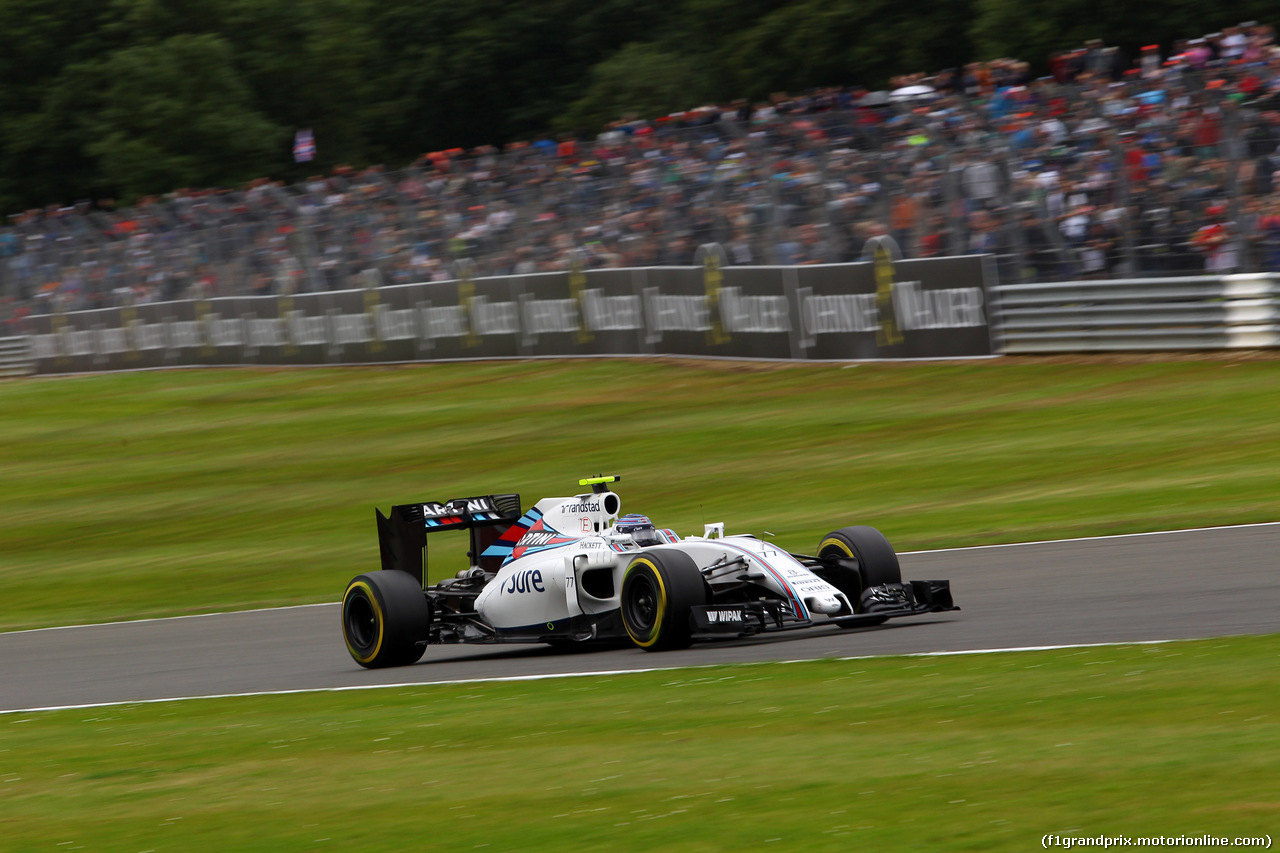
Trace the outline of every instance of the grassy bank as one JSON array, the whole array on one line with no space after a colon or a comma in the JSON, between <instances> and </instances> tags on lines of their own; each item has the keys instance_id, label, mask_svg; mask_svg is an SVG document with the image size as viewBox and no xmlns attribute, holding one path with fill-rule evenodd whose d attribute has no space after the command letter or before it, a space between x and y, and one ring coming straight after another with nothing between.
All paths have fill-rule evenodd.
<instances>
[{"instance_id":1,"label":"grassy bank","mask_svg":"<svg viewBox=\"0 0 1280 853\"><path fill-rule=\"evenodd\" d=\"M1280 360L1243 360L1069 364L1013 359L977 363L774 366L640 362L506 363L330 370L178 371L0 382L0 629L334 600L349 577L378 564L372 506L511 490L526 500L575 491L577 477L598 472L623 474L624 510L641 511L681 533L700 532L703 522L725 520L731 532L771 531L783 547L806 551L829 529L856 522L879 526L899 550L1280 519ZM458 565L444 562L433 574L452 573Z\"/></svg>"},{"instance_id":2,"label":"grassy bank","mask_svg":"<svg viewBox=\"0 0 1280 853\"><path fill-rule=\"evenodd\" d=\"M1021 653L734 666L615 676L166 703L0 717L0 824L6 850L502 850L1027 850L1039 847L1041 835L1274 835L1280 813L1273 786L1280 759L1280 635L1152 645Z\"/></svg>"}]
</instances>

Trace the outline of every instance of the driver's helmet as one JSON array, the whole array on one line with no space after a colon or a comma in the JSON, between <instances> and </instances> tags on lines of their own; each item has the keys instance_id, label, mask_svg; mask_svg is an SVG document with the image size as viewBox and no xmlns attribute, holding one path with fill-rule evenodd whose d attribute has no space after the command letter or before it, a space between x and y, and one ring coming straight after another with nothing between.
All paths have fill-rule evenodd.
<instances>
[{"instance_id":1,"label":"driver's helmet","mask_svg":"<svg viewBox=\"0 0 1280 853\"><path fill-rule=\"evenodd\" d=\"M628 514L618 518L615 523L615 530L619 533L629 534L636 545L645 546L664 544L666 540L657 530L649 518L638 514Z\"/></svg>"}]
</instances>

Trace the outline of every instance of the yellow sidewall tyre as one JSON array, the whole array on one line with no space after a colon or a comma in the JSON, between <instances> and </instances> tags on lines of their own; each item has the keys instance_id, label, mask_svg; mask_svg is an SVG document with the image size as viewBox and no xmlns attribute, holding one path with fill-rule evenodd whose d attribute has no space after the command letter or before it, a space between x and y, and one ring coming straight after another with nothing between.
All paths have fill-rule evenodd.
<instances>
[{"instance_id":1,"label":"yellow sidewall tyre","mask_svg":"<svg viewBox=\"0 0 1280 853\"><path fill-rule=\"evenodd\" d=\"M358 576L351 581L343 597L342 610L343 636L352 659L368 669L409 664L420 659L425 649L424 642L429 636L432 613L432 603L415 578L407 573L398 571L377 571Z\"/></svg>"},{"instance_id":2,"label":"yellow sidewall tyre","mask_svg":"<svg viewBox=\"0 0 1280 853\"><path fill-rule=\"evenodd\" d=\"M894 549L881 532L869 526L850 526L832 532L821 540L817 556L828 565L822 572L824 578L844 593L854 607L858 609L862 591L869 587L889 583L901 583L901 569Z\"/></svg>"},{"instance_id":3,"label":"yellow sidewall tyre","mask_svg":"<svg viewBox=\"0 0 1280 853\"><path fill-rule=\"evenodd\" d=\"M624 573L621 594L621 615L627 634L636 645L648 652L689 647L691 643L691 607L707 604L707 587L694 561L682 551L658 548L647 551L633 558Z\"/></svg>"}]
</instances>

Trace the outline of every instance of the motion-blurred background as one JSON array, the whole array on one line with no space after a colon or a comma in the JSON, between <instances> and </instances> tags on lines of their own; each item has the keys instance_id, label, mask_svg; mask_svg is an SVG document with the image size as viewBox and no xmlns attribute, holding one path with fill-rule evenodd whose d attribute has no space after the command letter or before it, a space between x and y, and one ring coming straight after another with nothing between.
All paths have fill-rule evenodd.
<instances>
[{"instance_id":1,"label":"motion-blurred background","mask_svg":"<svg viewBox=\"0 0 1280 853\"><path fill-rule=\"evenodd\" d=\"M205 2L0 0L0 209L0 321L15 334L29 314L182 298L342 289L373 268L386 284L454 278L460 260L476 275L692 262L697 245L718 241L736 265L856 261L867 237L890 232L908 257L993 253L1003 282L1280 270L1280 213L1271 193L1280 131L1280 62L1262 3L928 2L727 2L715 0L455 4L436 0L209 0Z\"/></svg>"}]
</instances>

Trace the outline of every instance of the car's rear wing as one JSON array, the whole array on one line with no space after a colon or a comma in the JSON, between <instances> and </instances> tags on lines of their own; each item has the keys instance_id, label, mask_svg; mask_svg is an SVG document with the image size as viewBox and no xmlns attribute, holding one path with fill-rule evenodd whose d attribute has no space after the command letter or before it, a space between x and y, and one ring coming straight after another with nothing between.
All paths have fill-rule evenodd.
<instances>
[{"instance_id":1,"label":"car's rear wing","mask_svg":"<svg viewBox=\"0 0 1280 853\"><path fill-rule=\"evenodd\" d=\"M445 502L425 502L393 506L388 517L376 510L382 569L404 571L418 578L426 586L427 534L451 530L470 530L470 565L478 565L489 571L497 571L497 566L486 566L485 562L492 562L495 558L481 558L480 554L522 516L520 496L516 493L451 499Z\"/></svg>"}]
</instances>

